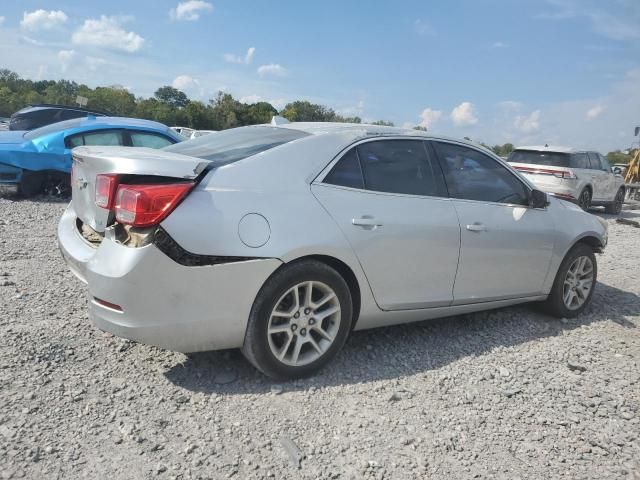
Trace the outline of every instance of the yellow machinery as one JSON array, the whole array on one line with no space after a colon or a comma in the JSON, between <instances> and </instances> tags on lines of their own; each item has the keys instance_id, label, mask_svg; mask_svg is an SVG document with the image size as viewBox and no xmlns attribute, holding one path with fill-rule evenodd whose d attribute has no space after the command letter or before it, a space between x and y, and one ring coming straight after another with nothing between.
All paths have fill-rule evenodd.
<instances>
[{"instance_id":1,"label":"yellow machinery","mask_svg":"<svg viewBox=\"0 0 640 480\"><path fill-rule=\"evenodd\" d=\"M626 171L624 180L626 184L640 183L640 149L637 149L633 158L629 163Z\"/></svg>"}]
</instances>

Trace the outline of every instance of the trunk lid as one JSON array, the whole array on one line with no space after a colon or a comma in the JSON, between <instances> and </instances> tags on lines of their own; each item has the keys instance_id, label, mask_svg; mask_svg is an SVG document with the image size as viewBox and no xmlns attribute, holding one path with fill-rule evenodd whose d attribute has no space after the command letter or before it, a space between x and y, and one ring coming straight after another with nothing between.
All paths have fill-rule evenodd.
<instances>
[{"instance_id":1,"label":"trunk lid","mask_svg":"<svg viewBox=\"0 0 640 480\"><path fill-rule=\"evenodd\" d=\"M95 183L97 174L110 174L142 176L153 176L192 180L197 178L205 169L210 162L197 158L148 148L126 147L77 147L72 151L73 163L71 183L72 191L72 200L77 217L97 232L103 232L113 219L113 212L97 206L95 202Z\"/></svg>"},{"instance_id":2,"label":"trunk lid","mask_svg":"<svg viewBox=\"0 0 640 480\"><path fill-rule=\"evenodd\" d=\"M571 168L567 167L541 165L528 163L508 162L512 167L519 172L526 178L535 183L553 183L562 178L570 178L573 174Z\"/></svg>"}]
</instances>

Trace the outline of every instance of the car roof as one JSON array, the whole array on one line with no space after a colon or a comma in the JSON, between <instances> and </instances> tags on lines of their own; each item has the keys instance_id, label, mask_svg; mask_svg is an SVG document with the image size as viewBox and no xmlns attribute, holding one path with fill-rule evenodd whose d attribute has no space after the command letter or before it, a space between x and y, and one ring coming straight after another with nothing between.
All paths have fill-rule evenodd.
<instances>
[{"instance_id":1,"label":"car roof","mask_svg":"<svg viewBox=\"0 0 640 480\"><path fill-rule=\"evenodd\" d=\"M93 116L87 116L63 121L47 125L24 133L24 138L29 140L64 131L96 127L106 128L111 127L134 128L145 128L163 132L167 132L171 129L162 123L141 119L123 117Z\"/></svg>"},{"instance_id":2,"label":"car roof","mask_svg":"<svg viewBox=\"0 0 640 480\"><path fill-rule=\"evenodd\" d=\"M339 134L343 133L350 134L355 138L361 137L382 136L395 136L422 137L426 139L442 140L465 144L478 148L487 149L478 143L464 139L437 134L411 128L386 126L380 125L331 122L292 122L274 126L271 124L265 124L262 126L270 126L276 128L285 128L298 130L312 135L335 134Z\"/></svg>"}]
</instances>

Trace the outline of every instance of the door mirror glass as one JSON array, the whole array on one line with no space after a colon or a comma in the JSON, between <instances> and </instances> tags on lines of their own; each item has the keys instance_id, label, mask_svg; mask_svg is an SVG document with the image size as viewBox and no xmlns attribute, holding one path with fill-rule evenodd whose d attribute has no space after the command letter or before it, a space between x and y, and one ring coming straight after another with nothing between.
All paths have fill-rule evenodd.
<instances>
[{"instance_id":1,"label":"door mirror glass","mask_svg":"<svg viewBox=\"0 0 640 480\"><path fill-rule=\"evenodd\" d=\"M549 204L548 199L546 193L535 189L531 191L529 198L529 203L530 207L535 208L544 208Z\"/></svg>"}]
</instances>

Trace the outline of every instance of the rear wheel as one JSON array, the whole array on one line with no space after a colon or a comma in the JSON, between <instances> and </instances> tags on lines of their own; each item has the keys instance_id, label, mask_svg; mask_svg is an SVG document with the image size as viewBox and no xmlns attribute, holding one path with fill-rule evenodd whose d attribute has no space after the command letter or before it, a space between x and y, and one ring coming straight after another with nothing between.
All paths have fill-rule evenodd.
<instances>
[{"instance_id":1,"label":"rear wheel","mask_svg":"<svg viewBox=\"0 0 640 480\"><path fill-rule=\"evenodd\" d=\"M546 310L552 315L558 317L574 317L578 315L587 307L591 300L597 278L597 263L592 248L584 243L579 243L569 251L559 268L550 294L545 303Z\"/></svg>"},{"instance_id":2,"label":"rear wheel","mask_svg":"<svg viewBox=\"0 0 640 480\"><path fill-rule=\"evenodd\" d=\"M26 171L23 171L22 177L18 187L19 193L23 196L28 198L38 194L43 191L45 181L45 177L42 173Z\"/></svg>"},{"instance_id":3,"label":"rear wheel","mask_svg":"<svg viewBox=\"0 0 640 480\"><path fill-rule=\"evenodd\" d=\"M582 209L586 211L590 208L592 195L591 197L591 191L587 188L586 188L582 190L578 199L578 204Z\"/></svg>"},{"instance_id":4,"label":"rear wheel","mask_svg":"<svg viewBox=\"0 0 640 480\"><path fill-rule=\"evenodd\" d=\"M305 260L282 267L266 282L256 298L249 319L242 352L252 364L266 375L275 379L289 379L308 375L320 369L333 358L346 341L352 322L352 301L349 289L344 279L333 268L314 260Z\"/></svg>"},{"instance_id":5,"label":"rear wheel","mask_svg":"<svg viewBox=\"0 0 640 480\"><path fill-rule=\"evenodd\" d=\"M625 192L623 188L620 188L616 194L614 201L612 203L605 206L605 212L611 214L618 214L621 212L624 201Z\"/></svg>"}]
</instances>

